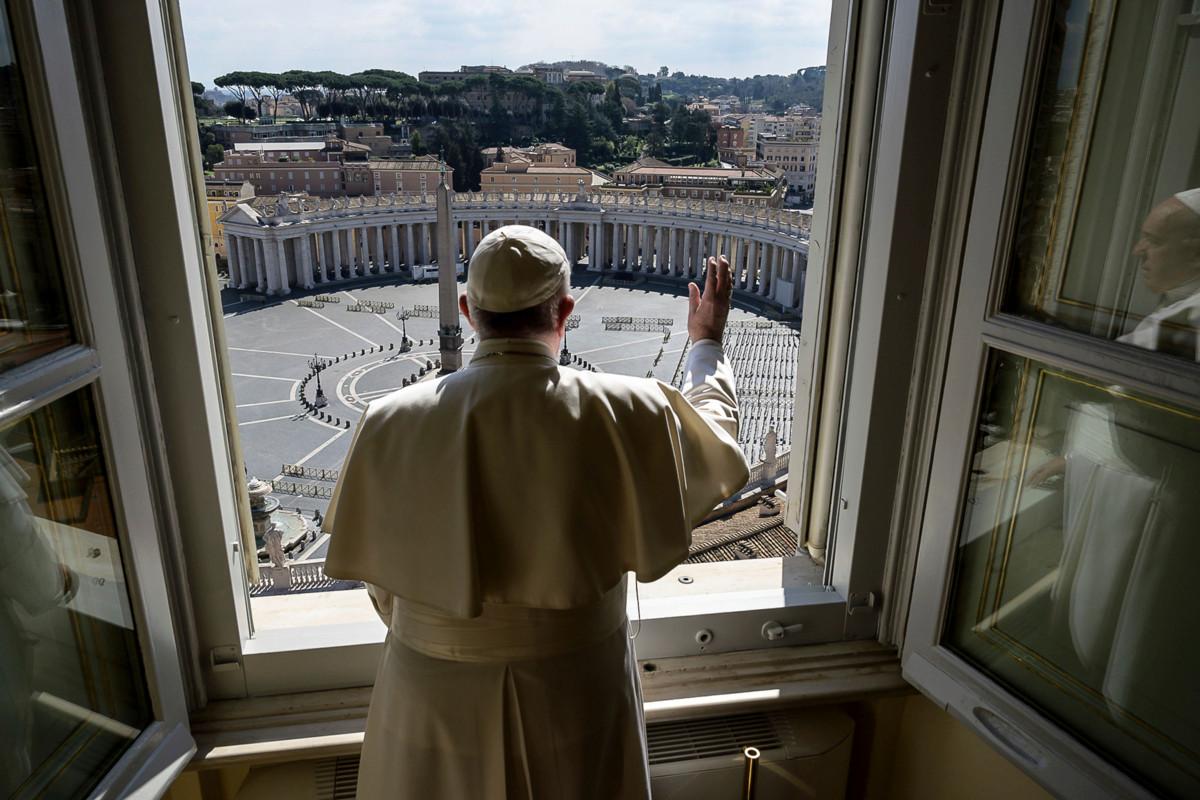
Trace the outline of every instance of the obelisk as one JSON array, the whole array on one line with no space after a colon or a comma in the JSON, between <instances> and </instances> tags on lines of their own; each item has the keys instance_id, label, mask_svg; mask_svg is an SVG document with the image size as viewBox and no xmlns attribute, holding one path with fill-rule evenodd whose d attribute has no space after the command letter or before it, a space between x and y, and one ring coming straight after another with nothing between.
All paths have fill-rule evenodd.
<instances>
[{"instance_id":1,"label":"obelisk","mask_svg":"<svg viewBox=\"0 0 1200 800\"><path fill-rule=\"evenodd\" d=\"M462 366L462 335L459 318L457 282L457 248L455 240L456 228L451 214L450 199L451 190L446 181L446 170L443 162L437 193L437 215L436 219L438 278L440 357L442 374L455 371Z\"/></svg>"}]
</instances>

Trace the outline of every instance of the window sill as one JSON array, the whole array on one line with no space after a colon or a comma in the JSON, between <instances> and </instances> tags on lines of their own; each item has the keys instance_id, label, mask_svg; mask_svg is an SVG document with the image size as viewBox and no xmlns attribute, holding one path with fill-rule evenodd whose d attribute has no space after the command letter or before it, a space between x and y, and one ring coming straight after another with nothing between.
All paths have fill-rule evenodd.
<instances>
[{"instance_id":1,"label":"window sill","mask_svg":"<svg viewBox=\"0 0 1200 800\"><path fill-rule=\"evenodd\" d=\"M724 654L688 656L641 662L646 715L650 721L711 715L787 705L819 704L898 694L913 691L902 678L896 649L870 641L756 650ZM344 689L215 702L192 716L192 731L198 750L188 770L213 769L238 764L265 764L359 753L371 694L369 686Z\"/></svg>"}]
</instances>

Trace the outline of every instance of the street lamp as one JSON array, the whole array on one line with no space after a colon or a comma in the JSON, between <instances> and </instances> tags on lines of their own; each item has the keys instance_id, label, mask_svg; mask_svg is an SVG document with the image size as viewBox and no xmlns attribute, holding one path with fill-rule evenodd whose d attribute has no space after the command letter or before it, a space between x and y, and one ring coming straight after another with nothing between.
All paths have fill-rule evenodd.
<instances>
[{"instance_id":1,"label":"street lamp","mask_svg":"<svg viewBox=\"0 0 1200 800\"><path fill-rule=\"evenodd\" d=\"M317 409L323 408L328 405L328 401L323 392L320 379L320 373L326 367L326 362L314 354L313 358L309 361L309 366L316 376L317 382L316 396L314 400L313 407Z\"/></svg>"},{"instance_id":2,"label":"street lamp","mask_svg":"<svg viewBox=\"0 0 1200 800\"><path fill-rule=\"evenodd\" d=\"M411 315L408 309L402 308L397 314L397 318L402 324L402 340L400 348L400 353L407 352L411 349L411 343L406 334L406 321Z\"/></svg>"},{"instance_id":3,"label":"street lamp","mask_svg":"<svg viewBox=\"0 0 1200 800\"><path fill-rule=\"evenodd\" d=\"M571 364L571 355L567 345L567 338L566 331L572 330L578 328L580 323L580 315L570 315L567 320L565 326L562 347L559 358L560 365L567 366Z\"/></svg>"}]
</instances>

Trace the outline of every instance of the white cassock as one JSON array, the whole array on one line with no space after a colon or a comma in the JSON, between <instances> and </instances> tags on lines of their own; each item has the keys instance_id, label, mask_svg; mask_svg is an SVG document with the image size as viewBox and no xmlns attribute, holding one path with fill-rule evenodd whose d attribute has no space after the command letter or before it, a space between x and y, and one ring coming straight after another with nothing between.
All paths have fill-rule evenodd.
<instances>
[{"instance_id":1,"label":"white cassock","mask_svg":"<svg viewBox=\"0 0 1200 800\"><path fill-rule=\"evenodd\" d=\"M360 798L554 798L648 798L649 789L640 688L625 612L625 574L632 571L643 582L659 578L686 557L693 527L717 504L748 481L747 464L736 442L738 416L732 372L718 342L703 340L692 345L682 392L658 381L560 368L552 351L539 341L522 339L483 340L467 369L407 388L372 403L359 425L324 523L332 535L326 570L333 577L364 580L389 633L377 675L362 753L358 790Z\"/></svg>"},{"instance_id":2,"label":"white cassock","mask_svg":"<svg viewBox=\"0 0 1200 800\"><path fill-rule=\"evenodd\" d=\"M1168 352L1200 363L1200 279L1196 279L1165 293L1161 305L1143 318L1133 330L1116 339L1121 342L1145 349Z\"/></svg>"},{"instance_id":3,"label":"white cassock","mask_svg":"<svg viewBox=\"0 0 1200 800\"><path fill-rule=\"evenodd\" d=\"M1200 559L1200 422L1184 413L1169 412L1131 397L1108 403L1085 402L1071 408L1064 451L1064 550L1052 596L1060 621L1064 619L1086 683L1100 693L1113 716L1137 732L1146 727L1195 753L1200 749L1200 643L1185 627L1196 611L1195 568ZM1200 327L1200 294L1171 299L1118 341L1150 349L1170 336L1176 354L1195 358L1196 334L1189 326Z\"/></svg>"}]
</instances>

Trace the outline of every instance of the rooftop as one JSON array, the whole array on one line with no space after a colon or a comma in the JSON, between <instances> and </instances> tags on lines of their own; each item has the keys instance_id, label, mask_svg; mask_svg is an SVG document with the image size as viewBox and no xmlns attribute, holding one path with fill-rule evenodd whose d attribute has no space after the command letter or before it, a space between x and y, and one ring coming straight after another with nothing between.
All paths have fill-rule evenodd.
<instances>
[{"instance_id":1,"label":"rooftop","mask_svg":"<svg viewBox=\"0 0 1200 800\"><path fill-rule=\"evenodd\" d=\"M295 142L287 141L285 142L238 142L233 144L234 152L255 152L292 150L307 151L322 151L326 146L325 141L309 141Z\"/></svg>"}]
</instances>

